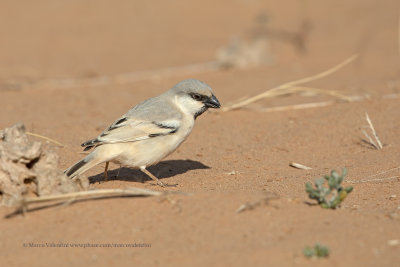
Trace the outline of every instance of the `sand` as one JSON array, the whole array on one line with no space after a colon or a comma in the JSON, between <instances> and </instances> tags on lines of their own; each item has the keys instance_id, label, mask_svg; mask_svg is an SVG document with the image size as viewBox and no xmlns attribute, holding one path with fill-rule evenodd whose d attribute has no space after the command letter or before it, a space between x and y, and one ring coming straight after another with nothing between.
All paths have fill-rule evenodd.
<instances>
[{"instance_id":1,"label":"sand","mask_svg":"<svg viewBox=\"0 0 400 267\"><path fill-rule=\"evenodd\" d=\"M182 79L197 78L210 84L223 106L243 96L252 96L281 84L321 72L358 53L359 59L335 73L306 86L335 91L348 96L361 96L362 101L345 102L331 96L295 94L262 100L243 109L226 112L207 112L197 119L193 132L178 150L150 170L166 183L179 185L175 188L160 188L138 171L123 168L119 177L114 179L119 166L111 164L110 181L100 183L104 165L99 165L88 172L92 189L138 187L161 191L180 191L192 194L163 197L102 199L46 208L4 219L14 209L0 207L0 256L3 266L107 266L111 265L208 266L313 266L396 266L400 260L400 142L400 49L398 30L399 1L350 0L343 3L329 0L321 2L301 1L142 1L44 1L20 4L13 1L4 1L0 14L2 45L0 52L0 129L23 121L27 130L59 141L64 147L49 143L60 157L60 169L65 169L83 157L81 143L96 136L123 113L142 100L160 94ZM355 188L338 209L329 211L311 204L305 192L305 183L344 167L348 169L347 184ZM207 62L214 62L219 49L228 45L234 37L249 44L260 37L267 45L262 55L269 60L227 69L208 68ZM366 125L365 112L369 115L383 144L383 150L377 150L365 143L361 128ZM311 261L302 255L303 248L319 242L329 247L330 257ZM334 101L326 106L295 110L261 111L266 108L325 101ZM293 161L313 168L302 170L288 166ZM238 214L238 208L247 203L255 206ZM137 77L124 81L121 77ZM190 69L196 63L199 68Z\"/></svg>"}]
</instances>

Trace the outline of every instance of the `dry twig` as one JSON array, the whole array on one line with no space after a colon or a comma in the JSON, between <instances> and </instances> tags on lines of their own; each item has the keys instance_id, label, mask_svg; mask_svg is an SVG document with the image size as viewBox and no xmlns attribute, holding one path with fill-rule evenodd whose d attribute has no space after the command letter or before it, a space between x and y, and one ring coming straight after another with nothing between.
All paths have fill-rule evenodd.
<instances>
[{"instance_id":1,"label":"dry twig","mask_svg":"<svg viewBox=\"0 0 400 267\"><path fill-rule=\"evenodd\" d=\"M333 105L337 102L334 101L323 101L319 102L315 102L300 104L289 105L265 108L251 108L251 110L254 110L260 112L276 112L281 111L296 110L314 108L324 107L328 106ZM347 97L353 102L358 101L362 101L369 98L368 94L367 96L351 96Z\"/></svg>"},{"instance_id":2,"label":"dry twig","mask_svg":"<svg viewBox=\"0 0 400 267\"><path fill-rule=\"evenodd\" d=\"M398 179L400 178L400 176L396 175L398 176L393 176L389 177L381 178L368 179L352 181L347 181L347 183L354 184L360 183L377 182L385 181L389 180Z\"/></svg>"},{"instance_id":3,"label":"dry twig","mask_svg":"<svg viewBox=\"0 0 400 267\"><path fill-rule=\"evenodd\" d=\"M33 133L29 132L25 132L25 134L36 137L44 139L48 141L56 144L62 147L64 147L66 146L61 143L55 140L48 137ZM0 130L0 139L2 139L4 134L4 130Z\"/></svg>"},{"instance_id":4,"label":"dry twig","mask_svg":"<svg viewBox=\"0 0 400 267\"><path fill-rule=\"evenodd\" d=\"M358 180L346 180L345 182L353 184L360 183L377 182L391 180L400 178L400 175L390 176L391 177L377 178L372 178L386 173L394 171L400 169L400 166L393 168L386 170L370 176L366 179Z\"/></svg>"},{"instance_id":5,"label":"dry twig","mask_svg":"<svg viewBox=\"0 0 400 267\"><path fill-rule=\"evenodd\" d=\"M56 144L62 147L64 147L66 146L61 143L55 140L48 137L33 133L29 132L26 132L26 134L32 136L44 139L48 141Z\"/></svg>"},{"instance_id":6,"label":"dry twig","mask_svg":"<svg viewBox=\"0 0 400 267\"><path fill-rule=\"evenodd\" d=\"M306 166L299 163L291 162L290 164L289 162L289 166L299 169L308 170L313 169L310 167Z\"/></svg>"},{"instance_id":7,"label":"dry twig","mask_svg":"<svg viewBox=\"0 0 400 267\"><path fill-rule=\"evenodd\" d=\"M369 144L375 148L375 149L379 150L379 148L374 141L368 134L364 129L361 129L361 130L364 135L368 140Z\"/></svg>"},{"instance_id":8,"label":"dry twig","mask_svg":"<svg viewBox=\"0 0 400 267\"><path fill-rule=\"evenodd\" d=\"M396 167L395 167L388 170L383 171L373 175L372 175L368 177L373 177L386 173L394 171L400 169L400 166Z\"/></svg>"},{"instance_id":9,"label":"dry twig","mask_svg":"<svg viewBox=\"0 0 400 267\"><path fill-rule=\"evenodd\" d=\"M139 188L128 188L126 189L100 189L94 190L69 193L56 195L47 196L33 197L23 198L15 204L17 207L17 212L21 212L24 213L28 210L28 206L32 204L52 202L57 201L61 201L65 204L69 204L75 201L79 200L83 200L96 199L108 197L121 197L125 196L129 197L140 196L158 196L166 194L165 192L162 192Z\"/></svg>"},{"instance_id":10,"label":"dry twig","mask_svg":"<svg viewBox=\"0 0 400 267\"><path fill-rule=\"evenodd\" d=\"M370 118L367 112L366 113L366 119L368 123L368 125L375 139L375 141L369 136L367 132L362 129L363 134L366 136L372 146L376 148L378 150L383 148L382 144L377 134ZM375 142L376 140L376 144Z\"/></svg>"},{"instance_id":11,"label":"dry twig","mask_svg":"<svg viewBox=\"0 0 400 267\"><path fill-rule=\"evenodd\" d=\"M325 71L312 76L289 82L281 85L272 89L266 91L260 94L255 96L233 104L229 105L222 109L223 111L227 111L240 108L245 106L249 104L264 98L273 97L279 95L291 93L301 91L310 91L320 93L328 94L336 96L340 96L341 99L346 99L347 101L351 101L347 97L333 91L327 91L319 89L298 86L298 85L313 81L327 76L333 73L347 65L356 59L359 56L356 54L337 65Z\"/></svg>"},{"instance_id":12,"label":"dry twig","mask_svg":"<svg viewBox=\"0 0 400 267\"><path fill-rule=\"evenodd\" d=\"M250 202L241 205L236 211L236 213L240 213L244 211L256 209L255 208L262 205L268 205L271 200L274 200L279 198L279 196L278 195L274 193L268 192L265 197L255 202L251 203L248 203Z\"/></svg>"},{"instance_id":13,"label":"dry twig","mask_svg":"<svg viewBox=\"0 0 400 267\"><path fill-rule=\"evenodd\" d=\"M290 105L273 107L267 108L253 108L250 110L255 110L259 112L276 112L283 111L296 110L313 108L324 107L329 106L334 104L334 102L332 101L324 101L320 102L309 103Z\"/></svg>"}]
</instances>

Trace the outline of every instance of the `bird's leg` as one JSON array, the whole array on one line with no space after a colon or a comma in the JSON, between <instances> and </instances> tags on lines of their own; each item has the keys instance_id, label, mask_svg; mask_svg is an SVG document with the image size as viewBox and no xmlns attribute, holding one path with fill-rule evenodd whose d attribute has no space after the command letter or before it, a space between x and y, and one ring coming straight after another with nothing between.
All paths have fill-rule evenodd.
<instances>
[{"instance_id":1,"label":"bird's leg","mask_svg":"<svg viewBox=\"0 0 400 267\"><path fill-rule=\"evenodd\" d=\"M165 186L159 179L146 169L146 166L142 166L141 165L140 170L143 172L155 181L158 183L156 184L162 187L166 187Z\"/></svg>"},{"instance_id":2,"label":"bird's leg","mask_svg":"<svg viewBox=\"0 0 400 267\"><path fill-rule=\"evenodd\" d=\"M104 180L107 181L108 181L108 172L109 162L107 161L105 166L104 175Z\"/></svg>"},{"instance_id":3,"label":"bird's leg","mask_svg":"<svg viewBox=\"0 0 400 267\"><path fill-rule=\"evenodd\" d=\"M173 184L171 185L162 183L159 179L146 169L146 166L142 166L141 165L140 170L143 172L155 181L158 183L156 184L162 187L167 187L165 186L171 187L175 187L179 184Z\"/></svg>"},{"instance_id":4,"label":"bird's leg","mask_svg":"<svg viewBox=\"0 0 400 267\"><path fill-rule=\"evenodd\" d=\"M120 165L120 166L117 173L116 178L118 178L120 173L120 171L122 167L122 165Z\"/></svg>"}]
</instances>

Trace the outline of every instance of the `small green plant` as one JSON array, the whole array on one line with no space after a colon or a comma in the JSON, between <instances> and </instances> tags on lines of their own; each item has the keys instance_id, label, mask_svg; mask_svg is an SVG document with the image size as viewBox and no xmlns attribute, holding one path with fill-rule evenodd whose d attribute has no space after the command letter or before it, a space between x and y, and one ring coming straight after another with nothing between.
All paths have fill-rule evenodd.
<instances>
[{"instance_id":1,"label":"small green plant","mask_svg":"<svg viewBox=\"0 0 400 267\"><path fill-rule=\"evenodd\" d=\"M313 258L311 257L318 258L324 258L329 256L329 248L325 246L318 243L313 246L315 247L307 247L303 250L303 254L308 258Z\"/></svg>"},{"instance_id":2,"label":"small green plant","mask_svg":"<svg viewBox=\"0 0 400 267\"><path fill-rule=\"evenodd\" d=\"M340 176L335 170L332 170L330 175L331 176L327 175L323 178L319 178L315 180L315 189L309 181L305 185L306 191L309 195L309 198L317 200L319 205L324 208L336 209L340 204L354 188L350 186L343 189L341 184L344 178L347 174L347 171L344 167ZM328 187L324 186L326 180L328 184Z\"/></svg>"}]
</instances>

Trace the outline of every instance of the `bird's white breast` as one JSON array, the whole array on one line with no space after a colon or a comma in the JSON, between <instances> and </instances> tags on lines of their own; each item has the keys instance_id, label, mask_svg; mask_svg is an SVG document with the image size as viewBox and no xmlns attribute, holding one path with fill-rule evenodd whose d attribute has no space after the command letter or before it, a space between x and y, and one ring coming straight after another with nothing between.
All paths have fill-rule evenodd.
<instances>
[{"instance_id":1,"label":"bird's white breast","mask_svg":"<svg viewBox=\"0 0 400 267\"><path fill-rule=\"evenodd\" d=\"M182 119L182 123L178 130L175 133L163 136L158 136L135 142L120 144L112 144L119 147L121 152L113 161L124 166L135 168L142 166L149 166L158 162L177 149L180 144L186 139L192 130L194 125L194 117L185 114Z\"/></svg>"}]
</instances>

